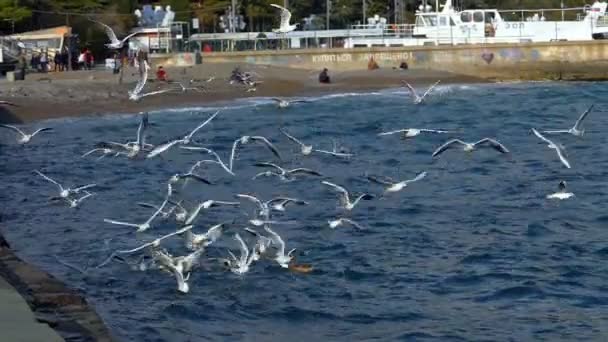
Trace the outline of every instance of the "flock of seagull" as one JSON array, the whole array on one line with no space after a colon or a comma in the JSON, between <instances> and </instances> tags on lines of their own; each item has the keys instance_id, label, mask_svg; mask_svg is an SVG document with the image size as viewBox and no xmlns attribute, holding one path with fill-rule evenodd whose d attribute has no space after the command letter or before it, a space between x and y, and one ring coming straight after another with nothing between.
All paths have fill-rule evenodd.
<instances>
[{"instance_id":1,"label":"flock of seagull","mask_svg":"<svg viewBox=\"0 0 608 342\"><path fill-rule=\"evenodd\" d=\"M214 165L231 177L236 177L238 172L237 165L239 151L251 144L262 146L276 162L260 161L253 165L263 169L252 178L270 177L282 182L291 182L303 177L317 178L324 188L336 194L342 211L346 214L353 211L361 201L373 200L380 196L368 193L354 194L345 187L325 179L321 172L303 167L288 169L280 164L284 159L274 143L265 136L245 135L234 139L228 161L224 160L213 150L200 144L196 139L202 129L219 116L219 111L214 113L193 129L174 139L155 145L147 141L147 131L150 126L148 113L139 114L139 126L134 140L101 142L81 156L86 157L99 154L98 159L110 156L131 159L153 159L176 149L203 153L209 157L197 161L185 172L171 175L167 181L163 200L160 204L138 203L141 207L151 209L152 213L145 221L136 223L107 217L103 221L109 224L131 228L135 234L153 230L159 220L173 220L176 230L134 248L115 251L97 267L103 267L116 260L132 264L142 271L159 270L173 275L177 283L177 290L186 294L190 289L189 281L191 273L199 263L205 251L230 231L239 248L239 256L227 249L227 256L218 259L229 272L241 275L247 273L256 262L266 259L276 263L279 267L306 274L314 269L311 265L295 263L295 248L288 249L287 244L273 226L285 223L275 219L274 212L285 212L291 206L304 206L310 203L300 199L285 196L264 200L253 194L235 194L235 201L206 200L198 203L188 203L175 188L181 183L182 189L194 181L211 187L214 183L201 174L201 168L205 165ZM245 227L240 227L233 221L219 223L202 232L195 232L198 218L203 211L224 207L238 207L247 203L255 208ZM36 169L35 174L55 187L57 192L51 201L61 201L71 208L77 208L86 200L95 195L96 183L68 187ZM435 158L452 149L459 148L467 153L484 148L490 148L502 154L511 153L504 145L495 139L486 137L475 142L452 139L439 146L431 155ZM298 149L298 154L305 156L316 155L347 160L355 154L336 145L330 150L319 149L297 138L282 127L279 132ZM421 172L409 180L395 180L387 177L366 175L369 181L383 187L383 196L402 191L414 183L421 181L427 176L427 172ZM128 95L130 99L137 101L147 96L159 95L172 89L144 93L149 65L145 60L139 64L140 78L135 87ZM381 133L377 136L401 135L403 139L411 139L423 134L445 134L454 132L436 129L406 128ZM583 122L594 107L590 106L578 119L572 128L560 130L547 130L545 134L570 134L581 137L584 133ZM17 133L18 144L28 144L37 134L53 132L51 128L40 128L29 134L17 127L9 125L0 125ZM534 134L556 152L559 160L567 169L571 166L565 155L563 146L547 138L537 130L532 128ZM171 238L181 238L186 252L182 255L175 256L164 247L164 241ZM409 90L414 104L422 104L440 82L438 80L420 96L408 82L403 85ZM346 224L358 229L365 228L345 215L328 221L328 226L333 229ZM566 183L562 180L556 193L550 194L546 198L562 200L573 196L566 188ZM129 37L119 41L111 29L104 25L111 39L110 48L120 48ZM288 108L291 103L304 101L291 101L275 98L279 108ZM289 16L282 7L282 28L285 20L289 26ZM126 260L133 254L138 255L135 263Z\"/></svg>"},{"instance_id":2,"label":"flock of seagull","mask_svg":"<svg viewBox=\"0 0 608 342\"><path fill-rule=\"evenodd\" d=\"M115 259L134 265L141 271L156 269L173 274L177 283L177 290L186 293L190 288L188 281L193 270L199 263L206 249L231 230L236 230L232 236L238 244L240 252L238 256L228 249L226 257L218 259L228 271L241 275L247 273L255 262L266 259L276 262L280 267L303 273L312 272L313 266L295 263L295 248L288 250L286 242L275 229L274 225L286 223L275 220L273 213L286 211L291 206L306 206L308 202L300 199L285 196L263 200L252 194L235 194L235 201L207 200L193 204L180 197L180 193L175 187L182 183L182 190L191 181L206 185L214 184L199 172L203 165L214 165L231 177L237 177L238 152L251 143L264 147L277 162L255 162L254 166L266 169L254 175L253 180L263 177L272 177L281 182L291 182L303 177L317 178L323 187L337 195L342 211L346 214L354 210L361 201L367 201L401 191L416 182L423 181L428 172L422 172L407 180L394 180L387 177L366 175L368 180L383 187L384 191L380 196L368 193L354 194L343 186L325 179L321 172L301 167L290 169L281 166L282 156L279 150L271 140L263 136L247 135L234 139L228 161L222 160L218 153L196 141L196 137L201 130L220 115L219 111L212 114L200 124L182 136L157 145L147 142L147 131L150 126L148 113L139 114L139 126L134 140L128 139L124 142L101 142L81 156L86 157L99 152L99 159L109 156L144 160L154 158L176 149L199 152L210 157L195 162L186 172L172 175L167 180L164 198L161 204L138 203L139 206L153 210L152 214L143 222L136 223L105 217L104 223L133 228L136 234L154 229L158 220L173 220L176 228L173 232L166 234L132 249L116 251L96 267L103 267ZM238 207L246 203L254 205L255 209L245 225L239 229L235 221L222 222L209 228L204 232L196 233L197 219L203 211L221 207ZM77 208L87 199L94 196L95 183L73 186L67 186L35 169L34 174L56 187L56 194L50 201L63 201L69 208ZM492 138L484 138L476 142L465 142L459 139L451 139L440 146L431 154L434 159L450 149L459 148L466 152L472 152L481 148L490 148L502 154L511 153L504 145ZM331 150L317 149L295 137L284 128L279 128L280 132L297 150L301 156L319 155L347 160L355 155L336 146ZM403 139L411 139L422 134L446 134L450 131L431 129L408 128L379 133L378 136L401 134ZM570 129L544 131L545 134L570 134L581 137L584 133L583 122L593 108L592 106L584 112ZM531 131L552 149L556 150L558 158L565 167L571 167L563 152L563 146L547 138L533 127ZM164 240L180 236L188 253L174 257L163 245ZM41 128L29 134L14 126L0 125L18 132L17 143L24 144L31 142L33 137L40 133L52 132L51 128ZM362 225L344 215L328 221L328 226L333 229L346 224L358 229L365 229ZM575 195L567 190L565 181L560 181L557 192L546 196L550 199L563 200ZM128 262L126 257L133 254L140 255L135 263ZM423 103L428 91L421 101L413 95L414 103Z\"/></svg>"}]
</instances>

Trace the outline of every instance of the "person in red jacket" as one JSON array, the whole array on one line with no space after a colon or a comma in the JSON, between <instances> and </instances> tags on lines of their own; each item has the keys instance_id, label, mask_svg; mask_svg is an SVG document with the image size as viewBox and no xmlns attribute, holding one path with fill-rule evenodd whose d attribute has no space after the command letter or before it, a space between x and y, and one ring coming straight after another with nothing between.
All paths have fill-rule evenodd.
<instances>
[{"instance_id":1,"label":"person in red jacket","mask_svg":"<svg viewBox=\"0 0 608 342\"><path fill-rule=\"evenodd\" d=\"M157 81L167 81L167 76L166 72L162 66L159 66L156 73L156 77Z\"/></svg>"}]
</instances>

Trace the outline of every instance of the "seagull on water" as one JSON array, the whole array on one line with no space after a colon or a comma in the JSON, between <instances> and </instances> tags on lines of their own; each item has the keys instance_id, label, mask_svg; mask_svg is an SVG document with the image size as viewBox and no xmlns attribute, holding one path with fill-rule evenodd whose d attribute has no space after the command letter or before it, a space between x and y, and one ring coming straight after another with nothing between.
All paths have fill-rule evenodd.
<instances>
[{"instance_id":1,"label":"seagull on water","mask_svg":"<svg viewBox=\"0 0 608 342\"><path fill-rule=\"evenodd\" d=\"M425 99L431 92L440 82L440 80L436 82L428 88L422 96L419 96L415 89L406 81L402 81L403 85L409 90L414 100L414 104L419 104L423 103Z\"/></svg>"},{"instance_id":2,"label":"seagull on water","mask_svg":"<svg viewBox=\"0 0 608 342\"><path fill-rule=\"evenodd\" d=\"M180 256L174 257L167 253L161 250L153 250L151 254L155 261L158 262L161 267L166 269L171 272L175 276L178 286L178 291L185 293L189 292L189 285L187 282L193 267L197 264L204 250L205 249L199 249L185 256ZM188 274L185 277L184 274Z\"/></svg>"},{"instance_id":3,"label":"seagull on water","mask_svg":"<svg viewBox=\"0 0 608 342\"><path fill-rule=\"evenodd\" d=\"M216 241L222 236L224 226L228 223L224 222L213 226L209 228L207 232L202 234L196 234L189 230L186 231L184 236L186 248L190 250L196 250L207 247Z\"/></svg>"},{"instance_id":4,"label":"seagull on water","mask_svg":"<svg viewBox=\"0 0 608 342\"><path fill-rule=\"evenodd\" d=\"M291 100L291 101L275 97L271 99L276 102L278 107L281 108L286 108L293 104L300 103L307 103L311 101L301 100Z\"/></svg>"},{"instance_id":5,"label":"seagull on water","mask_svg":"<svg viewBox=\"0 0 608 342\"><path fill-rule=\"evenodd\" d=\"M328 221L328 224L330 228L334 229L346 223L351 225L352 226L357 229L362 230L364 229L361 225L354 221L350 219L346 218L336 218L338 219Z\"/></svg>"},{"instance_id":6,"label":"seagull on water","mask_svg":"<svg viewBox=\"0 0 608 342\"><path fill-rule=\"evenodd\" d=\"M88 189L97 186L96 184L88 184L83 186L79 186L74 188L64 188L61 184L37 170L34 170L34 172L49 182L55 184L59 189L59 197L63 199L67 199L70 195L77 194L81 193L80 192Z\"/></svg>"},{"instance_id":7,"label":"seagull on water","mask_svg":"<svg viewBox=\"0 0 608 342\"><path fill-rule=\"evenodd\" d=\"M584 128L582 128L582 125L584 120L592 110L594 106L595 105L591 105L586 111L582 113L572 128L565 130L548 130L543 132L546 133L566 133L571 134L575 136L583 136L585 132Z\"/></svg>"},{"instance_id":8,"label":"seagull on water","mask_svg":"<svg viewBox=\"0 0 608 342\"><path fill-rule=\"evenodd\" d=\"M290 263L293 258L293 254L296 249L292 249L285 255L285 243L281 237L277 233L271 229L269 225L265 225L264 228L269 234L273 245L277 247L277 252L274 259L280 266L284 268L288 268Z\"/></svg>"},{"instance_id":9,"label":"seagull on water","mask_svg":"<svg viewBox=\"0 0 608 342\"><path fill-rule=\"evenodd\" d=\"M240 145L245 145L251 142L257 142L262 144L268 148L280 161L281 157L279 153L277 148L266 138L262 136L251 136L245 135L240 138L235 140L232 147L231 155L229 163L229 168L232 172L233 168L233 164L237 147Z\"/></svg>"},{"instance_id":10,"label":"seagull on water","mask_svg":"<svg viewBox=\"0 0 608 342\"><path fill-rule=\"evenodd\" d=\"M112 49L121 49L128 40L135 35L139 33L139 31L131 33L121 40L118 40L118 39L115 33L111 27L101 22L94 20L90 20L92 21L102 26L103 26L104 30L110 41L110 43L109 44L105 44L106 47Z\"/></svg>"},{"instance_id":11,"label":"seagull on water","mask_svg":"<svg viewBox=\"0 0 608 342\"><path fill-rule=\"evenodd\" d=\"M378 136L383 136L401 133L403 138L406 139L414 138L422 133L430 133L443 134L450 133L449 131L432 129L424 129L408 128L406 129L402 129L386 132L379 133Z\"/></svg>"},{"instance_id":12,"label":"seagull on water","mask_svg":"<svg viewBox=\"0 0 608 342\"><path fill-rule=\"evenodd\" d=\"M183 137L178 139L172 140L163 144L159 145L153 149L147 154L146 158L151 158L155 157L168 150L172 147L178 144L186 145L192 143L192 138L196 132L197 132L206 125L214 119L219 113L219 111L215 112L217 113L212 114L209 118L199 125L188 134Z\"/></svg>"},{"instance_id":13,"label":"seagull on water","mask_svg":"<svg viewBox=\"0 0 608 342\"><path fill-rule=\"evenodd\" d=\"M87 191L85 191L85 195L78 198L70 198L68 197L63 199L68 203L68 204L70 208L77 208L83 200L84 200L94 195L94 194Z\"/></svg>"},{"instance_id":14,"label":"seagull on water","mask_svg":"<svg viewBox=\"0 0 608 342\"><path fill-rule=\"evenodd\" d=\"M330 151L314 149L312 145L308 145L303 143L303 142L291 135L284 129L280 129L281 133L283 133L288 139L297 144L301 147L301 153L306 156L310 155L312 152L316 152L321 153L333 155L339 157L349 157L353 155L351 154L338 152L336 147L334 151Z\"/></svg>"},{"instance_id":15,"label":"seagull on water","mask_svg":"<svg viewBox=\"0 0 608 342\"><path fill-rule=\"evenodd\" d=\"M169 179L168 183L172 185L182 180L186 180L191 179L196 180L202 183L204 183L208 185L212 185L212 183L206 179L198 175L194 174L191 172L184 174L175 174L169 178Z\"/></svg>"},{"instance_id":16,"label":"seagull on water","mask_svg":"<svg viewBox=\"0 0 608 342\"><path fill-rule=\"evenodd\" d=\"M566 188L567 184L566 185L566 181L560 181L559 185L558 186L558 191L552 194L547 195L546 198L548 199L552 199L563 200L568 199L574 196L573 192L568 192Z\"/></svg>"},{"instance_id":17,"label":"seagull on water","mask_svg":"<svg viewBox=\"0 0 608 342\"><path fill-rule=\"evenodd\" d=\"M275 164L267 162L261 162L253 164L254 166L263 167L271 167L277 170L278 172L267 171L256 174L252 179L256 179L262 176L266 177L275 176L279 177L282 181L290 181L295 179L295 176L300 174L307 175L322 177L322 174L313 170L305 168L298 168L290 170L285 169Z\"/></svg>"},{"instance_id":18,"label":"seagull on water","mask_svg":"<svg viewBox=\"0 0 608 342\"><path fill-rule=\"evenodd\" d=\"M571 168L571 166L569 162L564 155L563 147L554 143L554 142L546 138L534 128L532 128L533 133L539 138L547 143L548 143L548 147L552 149L555 149L558 156L562 164L566 166L566 168Z\"/></svg>"},{"instance_id":19,"label":"seagull on water","mask_svg":"<svg viewBox=\"0 0 608 342\"><path fill-rule=\"evenodd\" d=\"M237 259L235 255L229 250L229 253L232 259L230 263L230 268L233 273L241 275L247 273L251 264L254 260L256 254L254 249L250 252L247 245L237 232L234 237L239 243L240 251L240 257Z\"/></svg>"},{"instance_id":20,"label":"seagull on water","mask_svg":"<svg viewBox=\"0 0 608 342\"><path fill-rule=\"evenodd\" d=\"M374 198L374 196L369 194L365 194L359 195L352 203L350 200L350 195L348 191L343 187L327 181L322 181L321 183L328 186L341 193L340 201L345 210L352 211L359 202L361 200L370 200Z\"/></svg>"},{"instance_id":21,"label":"seagull on water","mask_svg":"<svg viewBox=\"0 0 608 342\"><path fill-rule=\"evenodd\" d=\"M265 203L270 207L270 209L277 211L284 212L286 211L286 206L290 204L303 205L308 205L309 203L305 201L293 198L282 197L278 197L270 200Z\"/></svg>"},{"instance_id":22,"label":"seagull on water","mask_svg":"<svg viewBox=\"0 0 608 342\"><path fill-rule=\"evenodd\" d=\"M32 138L36 135L41 132L51 131L53 129L51 128L42 128L38 129L29 135L18 128L12 125L2 124L0 124L0 128L1 127L7 128L13 130L21 135L18 139L18 143L23 144L30 142Z\"/></svg>"},{"instance_id":23,"label":"seagull on water","mask_svg":"<svg viewBox=\"0 0 608 342\"><path fill-rule=\"evenodd\" d=\"M138 156L140 152L144 151L147 147L152 145L146 144L146 131L149 127L148 112L140 113L140 121L137 132L136 141L130 142L123 144L114 142L103 143L96 148L111 148L108 146L118 147L124 149L128 158L134 158ZM95 150L93 150L86 153L85 154L91 153Z\"/></svg>"},{"instance_id":24,"label":"seagull on water","mask_svg":"<svg viewBox=\"0 0 608 342\"><path fill-rule=\"evenodd\" d=\"M296 24L290 25L291 15L290 11L283 7L279 5L275 4L270 4L270 6L272 6L281 10L280 19L280 25L278 29L273 29L273 33L278 33L285 34L290 32L296 29L298 25L296 22Z\"/></svg>"},{"instance_id":25,"label":"seagull on water","mask_svg":"<svg viewBox=\"0 0 608 342\"><path fill-rule=\"evenodd\" d=\"M381 179L377 177L371 176L367 177L370 181L387 186L384 191L387 193L396 192L400 191L406 187L411 183L416 182L424 178L428 174L425 172L419 174L414 178L409 180L399 181L395 181L387 177L382 177L386 179Z\"/></svg>"},{"instance_id":26,"label":"seagull on water","mask_svg":"<svg viewBox=\"0 0 608 342\"><path fill-rule=\"evenodd\" d=\"M468 143L463 141L459 139L454 139L450 140L438 148L432 155L432 157L438 156L447 150L457 145L462 145L465 152L471 152L475 150L480 147L490 147L502 153L509 153L509 151L506 147L496 140L489 138L485 138L473 143Z\"/></svg>"}]
</instances>

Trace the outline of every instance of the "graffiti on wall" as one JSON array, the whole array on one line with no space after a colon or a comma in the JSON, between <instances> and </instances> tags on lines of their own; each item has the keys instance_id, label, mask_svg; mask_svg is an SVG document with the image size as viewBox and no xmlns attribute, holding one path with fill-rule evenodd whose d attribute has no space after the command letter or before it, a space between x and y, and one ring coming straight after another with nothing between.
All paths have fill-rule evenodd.
<instances>
[{"instance_id":1,"label":"graffiti on wall","mask_svg":"<svg viewBox=\"0 0 608 342\"><path fill-rule=\"evenodd\" d=\"M412 52L380 52L376 53L369 53L357 54L354 56L350 53L336 54L332 54L312 55L312 63L338 63L358 61L362 61L366 62L373 58L375 61L380 62L384 61L387 62L396 62L410 60L414 58Z\"/></svg>"}]
</instances>

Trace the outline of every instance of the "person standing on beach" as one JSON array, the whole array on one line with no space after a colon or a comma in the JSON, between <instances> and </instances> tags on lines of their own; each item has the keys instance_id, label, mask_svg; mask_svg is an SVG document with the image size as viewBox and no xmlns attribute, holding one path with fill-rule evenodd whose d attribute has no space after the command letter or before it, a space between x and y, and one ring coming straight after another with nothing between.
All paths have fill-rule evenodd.
<instances>
[{"instance_id":1,"label":"person standing on beach","mask_svg":"<svg viewBox=\"0 0 608 342\"><path fill-rule=\"evenodd\" d=\"M17 78L16 76L17 79L25 80L25 76L27 65L27 61L24 53L22 52L21 52L18 58L16 67L20 74Z\"/></svg>"},{"instance_id":2,"label":"person standing on beach","mask_svg":"<svg viewBox=\"0 0 608 342\"><path fill-rule=\"evenodd\" d=\"M48 70L48 51L44 51L41 55L40 60L40 70L42 73L46 73Z\"/></svg>"},{"instance_id":3,"label":"person standing on beach","mask_svg":"<svg viewBox=\"0 0 608 342\"><path fill-rule=\"evenodd\" d=\"M78 68L82 70L85 70L86 68L86 56L84 51L83 51L79 54L78 59Z\"/></svg>"},{"instance_id":4,"label":"person standing on beach","mask_svg":"<svg viewBox=\"0 0 608 342\"><path fill-rule=\"evenodd\" d=\"M54 61L53 59L54 66L53 68L54 72L62 71L61 57L61 53L60 51L56 51L54 57Z\"/></svg>"}]
</instances>

